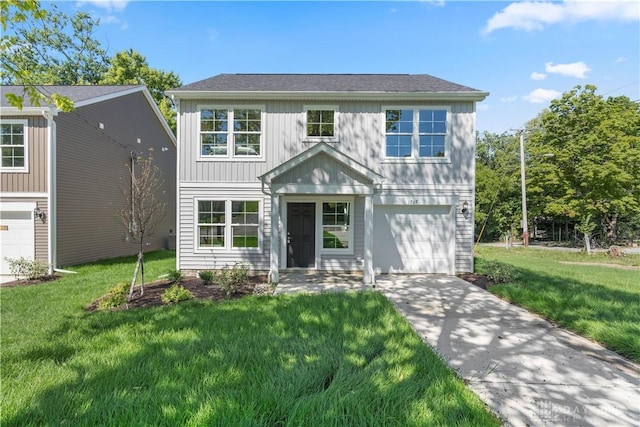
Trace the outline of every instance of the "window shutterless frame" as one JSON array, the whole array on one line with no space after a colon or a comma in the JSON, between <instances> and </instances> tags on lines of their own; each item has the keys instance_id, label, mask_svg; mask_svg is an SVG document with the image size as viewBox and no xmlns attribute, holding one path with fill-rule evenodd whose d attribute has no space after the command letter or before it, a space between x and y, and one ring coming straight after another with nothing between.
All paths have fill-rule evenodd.
<instances>
[{"instance_id":1,"label":"window shutterless frame","mask_svg":"<svg viewBox=\"0 0 640 427\"><path fill-rule=\"evenodd\" d=\"M265 107L261 105L197 105L197 112L198 116L197 123L198 152L197 161L227 161L231 160L254 161L264 161L264 137Z\"/></svg>"},{"instance_id":2,"label":"window shutterless frame","mask_svg":"<svg viewBox=\"0 0 640 427\"><path fill-rule=\"evenodd\" d=\"M0 144L1 156L0 171L4 172L25 173L29 173L29 161L28 120L18 119L2 119L0 122Z\"/></svg>"},{"instance_id":3,"label":"window shutterless frame","mask_svg":"<svg viewBox=\"0 0 640 427\"><path fill-rule=\"evenodd\" d=\"M227 199L213 198L194 198L194 247L196 253L211 252L261 251L263 242L262 221L262 200L253 198L244 199L240 198Z\"/></svg>"},{"instance_id":4,"label":"window shutterless frame","mask_svg":"<svg viewBox=\"0 0 640 427\"><path fill-rule=\"evenodd\" d=\"M383 162L390 163L445 163L450 162L451 139L451 123L452 115L450 106L437 106L433 105L413 106L383 106L382 115L384 130Z\"/></svg>"},{"instance_id":5,"label":"window shutterless frame","mask_svg":"<svg viewBox=\"0 0 640 427\"><path fill-rule=\"evenodd\" d=\"M339 111L337 105L303 105L303 116L304 132L303 141L311 143L320 142L334 143L339 141L339 137L338 133L339 129Z\"/></svg>"}]
</instances>

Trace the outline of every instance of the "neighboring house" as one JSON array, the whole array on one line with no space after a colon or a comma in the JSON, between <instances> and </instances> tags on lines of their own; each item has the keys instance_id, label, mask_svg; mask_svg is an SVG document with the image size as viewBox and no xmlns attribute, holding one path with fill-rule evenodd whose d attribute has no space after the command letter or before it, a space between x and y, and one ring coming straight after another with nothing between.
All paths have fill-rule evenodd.
<instances>
[{"instance_id":1,"label":"neighboring house","mask_svg":"<svg viewBox=\"0 0 640 427\"><path fill-rule=\"evenodd\" d=\"M475 105L489 94L427 75L379 75L223 74L169 91L178 107L178 233L177 268L183 270L215 269L238 262L248 263L255 270L269 270L270 280L277 283L279 271L294 269L363 272L365 283L371 283L379 273L453 273L473 270L473 214L475 182Z\"/></svg>"},{"instance_id":2,"label":"neighboring house","mask_svg":"<svg viewBox=\"0 0 640 427\"><path fill-rule=\"evenodd\" d=\"M154 164L161 168L165 180L163 190L169 214L159 232L148 241L148 250L162 249L175 228L175 196L176 140L146 88L142 86L43 86L38 89L47 94L56 93L70 98L75 104L75 111L63 113L50 106L32 106L27 95L22 110L9 106L6 93L23 94L22 86L2 86L1 90L0 125L1 164L0 211L0 237L1 279L8 280L9 272L5 257L13 258L24 257L45 260L52 269L112 257L137 253L137 246L127 241L125 229L116 216L116 211L124 203L123 189L130 188L131 180L128 167L136 153L146 156L152 154Z\"/></svg>"}]
</instances>

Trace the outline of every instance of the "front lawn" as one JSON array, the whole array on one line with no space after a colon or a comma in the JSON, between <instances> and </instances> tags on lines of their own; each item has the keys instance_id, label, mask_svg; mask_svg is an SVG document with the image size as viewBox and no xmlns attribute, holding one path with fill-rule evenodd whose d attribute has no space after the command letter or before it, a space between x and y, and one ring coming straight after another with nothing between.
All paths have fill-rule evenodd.
<instances>
[{"instance_id":1,"label":"front lawn","mask_svg":"<svg viewBox=\"0 0 640 427\"><path fill-rule=\"evenodd\" d=\"M87 312L83 308L108 290L117 281L126 280L132 274L135 257L77 268L78 273L48 284L1 289L1 425L153 425L338 426L499 425L497 420L484 406L424 343L384 297L377 292L312 295L251 296L219 303L208 301L191 301L163 307L114 312ZM154 278L174 267L174 253L160 252L148 255L147 278Z\"/></svg>"},{"instance_id":2,"label":"front lawn","mask_svg":"<svg viewBox=\"0 0 640 427\"><path fill-rule=\"evenodd\" d=\"M640 266L640 255L629 255L623 258L612 259L603 254L588 255L579 253L536 249L513 248L509 249L481 246L476 247L476 271L488 273L495 269L502 270L509 278L507 283L493 286L489 289L492 293L539 314L555 323L596 341L610 349L640 363L640 270L598 265L605 263L626 266Z\"/></svg>"}]
</instances>

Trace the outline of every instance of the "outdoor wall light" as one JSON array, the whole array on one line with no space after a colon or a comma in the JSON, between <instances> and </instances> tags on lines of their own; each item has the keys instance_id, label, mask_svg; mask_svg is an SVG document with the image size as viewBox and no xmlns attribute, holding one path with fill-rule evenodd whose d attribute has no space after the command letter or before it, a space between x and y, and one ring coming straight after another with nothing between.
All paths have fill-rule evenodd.
<instances>
[{"instance_id":1,"label":"outdoor wall light","mask_svg":"<svg viewBox=\"0 0 640 427\"><path fill-rule=\"evenodd\" d=\"M468 203L466 200L465 202L463 202L461 211L463 214L467 214L469 212Z\"/></svg>"},{"instance_id":2,"label":"outdoor wall light","mask_svg":"<svg viewBox=\"0 0 640 427\"><path fill-rule=\"evenodd\" d=\"M38 218L44 223L46 219L46 214L38 207L37 206L34 210L34 218L36 217Z\"/></svg>"}]
</instances>

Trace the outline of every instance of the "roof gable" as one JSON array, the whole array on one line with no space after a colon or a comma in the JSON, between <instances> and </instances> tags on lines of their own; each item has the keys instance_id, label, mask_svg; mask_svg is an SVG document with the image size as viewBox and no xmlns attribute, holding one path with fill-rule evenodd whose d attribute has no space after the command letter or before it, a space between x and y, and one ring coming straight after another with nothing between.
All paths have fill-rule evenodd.
<instances>
[{"instance_id":1,"label":"roof gable","mask_svg":"<svg viewBox=\"0 0 640 427\"><path fill-rule=\"evenodd\" d=\"M291 181L297 168L314 160L319 160L314 168L314 173L298 182L305 184L345 184L357 181L367 185L378 185L384 180L382 176L324 142L318 144L299 154L259 177L265 185L269 185L277 183L281 184L286 183L280 181ZM321 165L328 165L334 169L334 174L328 173ZM326 182L330 179L334 182Z\"/></svg>"}]
</instances>

